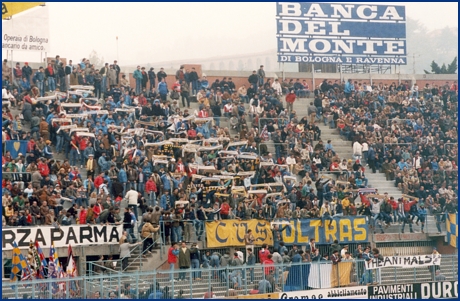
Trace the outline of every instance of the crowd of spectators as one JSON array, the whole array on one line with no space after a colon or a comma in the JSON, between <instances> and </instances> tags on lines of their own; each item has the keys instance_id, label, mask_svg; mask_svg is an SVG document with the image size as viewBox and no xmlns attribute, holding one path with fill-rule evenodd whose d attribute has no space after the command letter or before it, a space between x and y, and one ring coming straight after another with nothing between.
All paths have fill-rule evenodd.
<instances>
[{"instance_id":1,"label":"crowd of spectators","mask_svg":"<svg viewBox=\"0 0 460 301\"><path fill-rule=\"evenodd\" d=\"M248 77L248 86L236 87L230 77L209 84L205 76L181 66L174 76L139 67L133 73L135 89L116 63L98 69L87 60L64 66L58 55L49 65L34 72L18 63L11 82L11 71L4 61L2 85L3 113L3 140L28 140L27 153L13 158L7 150L2 157L3 226L123 223L130 242L134 240L135 226L141 232L146 221L159 228L167 243L204 239L204 221L232 219L322 218L323 226L331 227L331 220L348 215L367 215L373 228L397 223L412 224L415 217L423 224L426 214L436 214L439 228L446 217L445 212L455 212L457 205L457 84L438 86L428 84L423 90L407 83L385 85L360 83L349 80L345 83L324 81L311 92L314 98L308 105L308 116L298 116L292 104L300 98L311 96L307 81L266 78L263 66ZM365 173L382 171L388 179L406 196L396 201L392 196L358 198L359 190L369 186ZM341 158L334 149L333 142L321 140L320 122L337 129L353 150L353 158ZM261 184L268 191L251 194L251 189ZM199 107L192 112L191 96L195 97ZM221 116L229 118L229 127L221 126ZM175 83L168 88L165 78L175 77ZM274 142L274 153L269 152L266 141ZM119 208L123 200L129 207Z\"/></svg>"}]
</instances>

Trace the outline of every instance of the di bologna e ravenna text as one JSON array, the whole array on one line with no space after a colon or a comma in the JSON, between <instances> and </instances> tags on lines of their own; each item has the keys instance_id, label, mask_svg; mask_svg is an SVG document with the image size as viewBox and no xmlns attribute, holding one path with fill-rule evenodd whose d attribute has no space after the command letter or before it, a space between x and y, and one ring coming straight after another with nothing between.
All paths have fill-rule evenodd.
<instances>
[{"instance_id":1,"label":"di bologna e ravenna text","mask_svg":"<svg viewBox=\"0 0 460 301\"><path fill-rule=\"evenodd\" d=\"M454 298L458 298L458 281L446 281L440 282L417 283L411 284L389 285L375 286L369 288L369 299L435 299L444 298L449 299Z\"/></svg>"}]
</instances>

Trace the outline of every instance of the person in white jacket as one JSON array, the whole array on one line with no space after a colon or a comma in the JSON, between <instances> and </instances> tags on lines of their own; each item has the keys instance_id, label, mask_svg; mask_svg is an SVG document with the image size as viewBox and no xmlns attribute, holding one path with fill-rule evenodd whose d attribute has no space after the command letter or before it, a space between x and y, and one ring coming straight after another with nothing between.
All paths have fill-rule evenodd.
<instances>
[{"instance_id":1,"label":"person in white jacket","mask_svg":"<svg viewBox=\"0 0 460 301\"><path fill-rule=\"evenodd\" d=\"M361 159L363 166L367 165L367 158L369 147L368 143L367 142L363 142L362 145L362 161Z\"/></svg>"},{"instance_id":2,"label":"person in white jacket","mask_svg":"<svg viewBox=\"0 0 460 301\"><path fill-rule=\"evenodd\" d=\"M353 145L353 154L354 160L356 160L361 159L362 155L362 145L357 141L355 141Z\"/></svg>"},{"instance_id":3,"label":"person in white jacket","mask_svg":"<svg viewBox=\"0 0 460 301\"><path fill-rule=\"evenodd\" d=\"M130 244L127 239L127 233L125 232L124 231L123 235L120 240L119 245L120 258L122 258L122 270L124 270L127 268L129 259L131 256L131 252L130 248L132 248L136 246L141 244L141 242Z\"/></svg>"},{"instance_id":4,"label":"person in white jacket","mask_svg":"<svg viewBox=\"0 0 460 301\"><path fill-rule=\"evenodd\" d=\"M380 212L382 201L383 203L384 199L379 200L375 199L374 200L371 204L371 214L372 212L371 227L375 228L374 229L374 233L375 235L376 225L378 224L382 233L384 233L381 223L377 223L378 218L379 219L381 220Z\"/></svg>"},{"instance_id":5,"label":"person in white jacket","mask_svg":"<svg viewBox=\"0 0 460 301\"><path fill-rule=\"evenodd\" d=\"M274 90L275 91L279 94L277 95L282 95L282 89L281 84L280 84L278 79L274 79L276 80L273 82L271 86Z\"/></svg>"},{"instance_id":6,"label":"person in white jacket","mask_svg":"<svg viewBox=\"0 0 460 301\"><path fill-rule=\"evenodd\" d=\"M128 203L128 207L132 209L135 214L136 218L137 221L138 219L138 199L140 195L140 193L135 190L132 190L132 189L128 191L125 196L125 199Z\"/></svg>"},{"instance_id":7,"label":"person in white jacket","mask_svg":"<svg viewBox=\"0 0 460 301\"><path fill-rule=\"evenodd\" d=\"M286 158L286 163L289 167L289 171L292 172L293 169L295 164L296 164L296 160L294 156L294 154L290 154L292 155Z\"/></svg>"}]
</instances>

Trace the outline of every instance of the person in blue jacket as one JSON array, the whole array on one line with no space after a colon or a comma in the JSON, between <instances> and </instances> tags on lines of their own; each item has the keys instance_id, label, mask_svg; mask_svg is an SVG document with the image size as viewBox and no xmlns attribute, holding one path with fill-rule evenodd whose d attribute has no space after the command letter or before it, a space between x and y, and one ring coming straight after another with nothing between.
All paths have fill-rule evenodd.
<instances>
[{"instance_id":1,"label":"person in blue jacket","mask_svg":"<svg viewBox=\"0 0 460 301\"><path fill-rule=\"evenodd\" d=\"M168 92L167 83L166 83L164 78L162 78L158 85L158 91L162 100L162 101L166 101L167 94Z\"/></svg>"},{"instance_id":2,"label":"person in blue jacket","mask_svg":"<svg viewBox=\"0 0 460 301\"><path fill-rule=\"evenodd\" d=\"M123 184L123 195L127 194L126 193L126 186L128 181L127 176L127 174L123 166L120 169L118 174L118 178L119 182Z\"/></svg>"}]
</instances>

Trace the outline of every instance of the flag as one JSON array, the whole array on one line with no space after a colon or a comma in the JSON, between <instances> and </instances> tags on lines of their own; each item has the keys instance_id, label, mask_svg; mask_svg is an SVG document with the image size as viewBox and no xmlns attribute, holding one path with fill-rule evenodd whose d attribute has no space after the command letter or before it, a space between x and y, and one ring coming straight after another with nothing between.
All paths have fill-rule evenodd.
<instances>
[{"instance_id":1,"label":"flag","mask_svg":"<svg viewBox=\"0 0 460 301\"><path fill-rule=\"evenodd\" d=\"M69 278L77 277L78 273L77 272L77 268L73 257L72 248L70 244L69 243L68 252L68 261L67 266L66 273ZM69 288L72 295L76 295L77 294L79 290L78 283L75 281L70 281L69 283L70 287Z\"/></svg>"},{"instance_id":2,"label":"flag","mask_svg":"<svg viewBox=\"0 0 460 301\"><path fill-rule=\"evenodd\" d=\"M21 253L15 241L13 243L13 250L12 265L10 277L10 281L13 282L18 281L20 276L19 277L19 273L20 273L24 270L28 271L29 269L28 265L24 257Z\"/></svg>"},{"instance_id":3,"label":"flag","mask_svg":"<svg viewBox=\"0 0 460 301\"><path fill-rule=\"evenodd\" d=\"M27 147L28 141L24 140L9 140L5 142L5 151L9 151L11 155L12 158L17 158L19 153L22 153L24 156L27 152Z\"/></svg>"},{"instance_id":4,"label":"flag","mask_svg":"<svg viewBox=\"0 0 460 301\"><path fill-rule=\"evenodd\" d=\"M47 262L45 258L45 256L38 242L39 241L35 241L35 247L38 253L42 268L43 267L47 267Z\"/></svg>"},{"instance_id":5,"label":"flag","mask_svg":"<svg viewBox=\"0 0 460 301\"><path fill-rule=\"evenodd\" d=\"M72 248L70 244L69 243L68 250L68 260L66 272L69 277L76 277L77 275L76 265L73 257Z\"/></svg>"},{"instance_id":6,"label":"flag","mask_svg":"<svg viewBox=\"0 0 460 301\"><path fill-rule=\"evenodd\" d=\"M57 253L54 247L54 242L51 246L49 255L48 274L48 278L56 279L61 277L62 270L59 262L59 258ZM60 284L56 281L52 283L52 292L55 296L60 290Z\"/></svg>"},{"instance_id":7,"label":"flag","mask_svg":"<svg viewBox=\"0 0 460 301\"><path fill-rule=\"evenodd\" d=\"M28 256L29 264L33 272L33 273L38 274L38 272L41 268L41 261L35 246L34 242L31 240L30 239L29 248L29 252Z\"/></svg>"}]
</instances>

